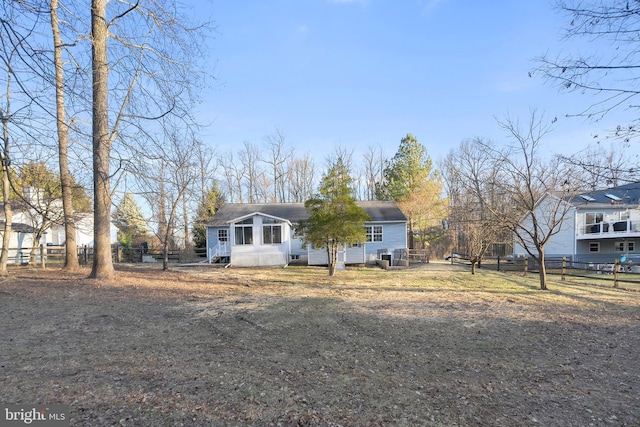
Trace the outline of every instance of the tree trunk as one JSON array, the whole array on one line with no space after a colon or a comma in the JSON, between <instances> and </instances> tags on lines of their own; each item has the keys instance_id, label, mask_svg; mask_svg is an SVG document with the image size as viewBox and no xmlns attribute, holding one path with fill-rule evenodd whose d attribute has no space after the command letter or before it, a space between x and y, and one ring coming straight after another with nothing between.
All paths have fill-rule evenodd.
<instances>
[{"instance_id":1,"label":"tree trunk","mask_svg":"<svg viewBox=\"0 0 640 427\"><path fill-rule=\"evenodd\" d=\"M164 271L168 270L169 254L168 255L169 250L168 237L166 234L164 238L163 249L163 269Z\"/></svg>"},{"instance_id":2,"label":"tree trunk","mask_svg":"<svg viewBox=\"0 0 640 427\"><path fill-rule=\"evenodd\" d=\"M539 275L540 289L543 290L547 290L546 270L545 261L544 249L540 249L542 250L539 250L539 257L537 260L539 264Z\"/></svg>"},{"instance_id":3,"label":"tree trunk","mask_svg":"<svg viewBox=\"0 0 640 427\"><path fill-rule=\"evenodd\" d=\"M328 265L329 271L329 276L333 276L335 275L336 267L337 249L336 245L332 244L327 244Z\"/></svg>"},{"instance_id":4,"label":"tree trunk","mask_svg":"<svg viewBox=\"0 0 640 427\"><path fill-rule=\"evenodd\" d=\"M11 202L11 191L9 177L9 170L10 172L8 157L9 147L8 124L7 119L2 111L0 109L0 119L2 119L4 148L1 154L1 161L3 173L2 188L4 207L5 222L2 243L2 248L0 252L0 275L7 275L8 273L7 267L8 261L10 238L12 230L12 214L10 202Z\"/></svg>"},{"instance_id":5,"label":"tree trunk","mask_svg":"<svg viewBox=\"0 0 640 427\"><path fill-rule=\"evenodd\" d=\"M471 274L474 275L475 275L476 269L476 264L477 264L476 260L471 260Z\"/></svg>"},{"instance_id":6,"label":"tree trunk","mask_svg":"<svg viewBox=\"0 0 640 427\"><path fill-rule=\"evenodd\" d=\"M63 209L65 233L65 260L64 269L68 271L74 271L79 269L76 239L76 230L72 199L73 181L69 168L68 153L68 128L66 120L64 90L64 72L62 54L62 44L57 13L58 9L58 0L51 0L50 6L51 14L51 25L53 34L55 75L56 107L58 142L58 150Z\"/></svg>"},{"instance_id":7,"label":"tree trunk","mask_svg":"<svg viewBox=\"0 0 640 427\"><path fill-rule=\"evenodd\" d=\"M110 229L110 215L111 205L109 157L110 158L111 141L109 133L108 112L108 75L107 48L108 30L106 20L106 0L92 0L91 6L92 36L93 109L93 127L92 131L93 147L94 201L94 256L92 272L89 277L99 279L111 279L115 274L111 252Z\"/></svg>"}]
</instances>

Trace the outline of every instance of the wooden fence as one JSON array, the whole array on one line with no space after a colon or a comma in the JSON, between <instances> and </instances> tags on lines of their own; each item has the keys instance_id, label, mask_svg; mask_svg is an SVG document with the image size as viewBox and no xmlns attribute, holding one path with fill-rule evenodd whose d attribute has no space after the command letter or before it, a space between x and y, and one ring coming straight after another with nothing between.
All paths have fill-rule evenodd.
<instances>
[{"instance_id":1,"label":"wooden fence","mask_svg":"<svg viewBox=\"0 0 640 427\"><path fill-rule=\"evenodd\" d=\"M16 265L38 265L42 267L51 266L63 265L65 261L66 249L64 246L49 245L41 245L33 250L33 248L9 248L9 264ZM118 263L162 262L164 255L163 251L154 249L128 248L113 244L112 249L113 262ZM176 249L168 251L168 256L169 262L198 262L206 260L206 249L193 249L189 251ZM82 265L87 265L93 262L94 252L94 248L87 246L77 247L79 263Z\"/></svg>"},{"instance_id":2,"label":"wooden fence","mask_svg":"<svg viewBox=\"0 0 640 427\"><path fill-rule=\"evenodd\" d=\"M617 288L640 289L640 265L621 263L617 260L613 263L599 263L574 261L568 258L545 258L546 275L559 277L561 280L594 283ZM478 268L505 272L534 273L539 273L538 264L531 258L522 258L496 257L484 259L477 265ZM471 265L468 259L454 257L450 259L452 264Z\"/></svg>"}]
</instances>

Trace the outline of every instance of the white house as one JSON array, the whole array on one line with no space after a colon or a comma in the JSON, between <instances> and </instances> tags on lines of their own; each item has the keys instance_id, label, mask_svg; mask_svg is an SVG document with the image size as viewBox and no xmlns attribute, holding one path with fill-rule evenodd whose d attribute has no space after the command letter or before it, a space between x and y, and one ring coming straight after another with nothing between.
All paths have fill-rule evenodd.
<instances>
[{"instance_id":1,"label":"white house","mask_svg":"<svg viewBox=\"0 0 640 427\"><path fill-rule=\"evenodd\" d=\"M322 249L304 248L301 239L294 234L294 227L299 220L308 218L309 214L303 203L240 204L232 203L220 207L207 226L207 246L209 262L222 262L237 266L283 266L293 262L311 265L327 265L326 251ZM407 219L394 202L371 201L358 203L370 216L371 220L365 223L367 239L366 243L345 248L343 253L345 264L357 264L373 262L377 259L388 259L392 266L407 250Z\"/></svg>"},{"instance_id":2,"label":"white house","mask_svg":"<svg viewBox=\"0 0 640 427\"><path fill-rule=\"evenodd\" d=\"M36 238L39 229L44 229L44 232L35 245L62 245L66 240L62 209L62 203L61 199L47 200L42 199L40 192L31 188L24 188L23 193L24 201L20 200L11 203L12 217L11 215L12 231L9 246L10 250L9 259L18 262L23 262ZM77 213L76 218L76 242L78 246L93 246L93 215L89 213ZM4 231L5 217L3 204L0 202L0 237Z\"/></svg>"},{"instance_id":3,"label":"white house","mask_svg":"<svg viewBox=\"0 0 640 427\"><path fill-rule=\"evenodd\" d=\"M566 257L581 265L592 263L613 263L616 259L623 260L636 259L640 264L640 183L632 183L607 189L581 193L567 202L569 205L561 225L560 231L552 237L545 247L546 258ZM514 256L525 255L525 249L516 242L514 246ZM543 199L538 205L537 209L550 209Z\"/></svg>"}]
</instances>

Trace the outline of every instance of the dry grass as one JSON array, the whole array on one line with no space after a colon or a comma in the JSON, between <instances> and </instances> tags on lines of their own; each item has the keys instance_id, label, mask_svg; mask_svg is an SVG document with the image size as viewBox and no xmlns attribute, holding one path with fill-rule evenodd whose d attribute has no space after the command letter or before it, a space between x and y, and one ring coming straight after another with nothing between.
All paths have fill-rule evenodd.
<instances>
[{"instance_id":1,"label":"dry grass","mask_svg":"<svg viewBox=\"0 0 640 427\"><path fill-rule=\"evenodd\" d=\"M481 271L473 278L464 268L438 263L403 270L349 269L331 278L320 268L259 269L177 268L165 273L153 268L122 267L115 283L99 283L86 279L86 274L69 274L54 270L18 270L0 286L0 402L5 403L63 403L72 405L71 425L192 426L398 425L459 426L625 426L640 425L640 326L640 293L552 281L549 292L537 291L537 278Z\"/></svg>"}]
</instances>

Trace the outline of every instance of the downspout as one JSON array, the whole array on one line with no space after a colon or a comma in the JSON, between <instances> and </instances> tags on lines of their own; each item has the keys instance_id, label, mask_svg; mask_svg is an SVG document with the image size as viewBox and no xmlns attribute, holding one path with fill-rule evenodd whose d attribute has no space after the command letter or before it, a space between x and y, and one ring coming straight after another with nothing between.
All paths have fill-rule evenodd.
<instances>
[{"instance_id":1,"label":"downspout","mask_svg":"<svg viewBox=\"0 0 640 427\"><path fill-rule=\"evenodd\" d=\"M285 264L282 268L287 268L290 262L291 258L291 250L292 232L291 225L289 222L288 227L289 225L289 230L287 239L287 243L285 246L286 250L285 251Z\"/></svg>"},{"instance_id":2,"label":"downspout","mask_svg":"<svg viewBox=\"0 0 640 427\"><path fill-rule=\"evenodd\" d=\"M577 236L579 231L578 228L578 212L577 208L573 208L574 210L574 236L573 247L572 266L576 265L573 263L577 260Z\"/></svg>"}]
</instances>

